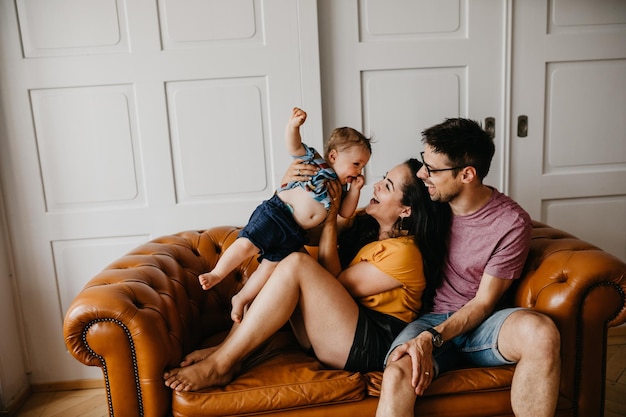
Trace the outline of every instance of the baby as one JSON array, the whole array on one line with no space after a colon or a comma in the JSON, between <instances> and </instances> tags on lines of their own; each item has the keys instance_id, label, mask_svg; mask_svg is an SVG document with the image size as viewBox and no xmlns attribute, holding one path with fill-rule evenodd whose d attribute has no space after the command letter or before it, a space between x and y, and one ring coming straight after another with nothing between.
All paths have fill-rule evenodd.
<instances>
[{"instance_id":1,"label":"baby","mask_svg":"<svg viewBox=\"0 0 626 417\"><path fill-rule=\"evenodd\" d=\"M239 293L233 297L231 318L236 322L240 322L246 307L256 296L272 273L278 262L293 252L301 250L306 242L306 231L319 225L325 220L332 203L328 190L328 181L339 180L344 190L338 214L345 218L351 217L357 207L361 189L365 183L361 172L371 156L371 147L370 140L356 130L346 127L334 129L326 145L323 159L315 149L303 143L300 133L300 126L306 121L307 113L298 108L294 108L286 128L286 147L292 157L317 166L320 170L307 181L294 181L281 185L272 198L261 203L252 214L248 223L241 231L235 242L224 252L213 270L199 276L200 285L206 290L214 286L246 259L258 253L260 264Z\"/></svg>"}]
</instances>

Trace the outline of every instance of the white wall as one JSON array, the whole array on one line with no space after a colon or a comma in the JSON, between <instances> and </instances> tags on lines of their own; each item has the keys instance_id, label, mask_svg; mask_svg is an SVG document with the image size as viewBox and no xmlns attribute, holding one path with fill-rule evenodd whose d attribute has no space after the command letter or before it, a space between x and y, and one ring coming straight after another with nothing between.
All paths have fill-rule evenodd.
<instances>
[{"instance_id":1,"label":"white wall","mask_svg":"<svg viewBox=\"0 0 626 417\"><path fill-rule=\"evenodd\" d=\"M271 197L291 159L284 150L284 127L294 106L304 107L310 113L304 128L308 144L322 149L316 0L223 0L184 2L173 0L103 0L84 2L73 0L0 0L0 117L7 123L0 123L0 179L4 190L14 269L23 306L24 339L29 358L29 381L34 385L102 378L100 368L84 366L68 354L63 338L63 317L75 296L93 276L113 260L143 242L162 235L226 224L243 225L261 200Z\"/></svg>"},{"instance_id":2,"label":"white wall","mask_svg":"<svg viewBox=\"0 0 626 417\"><path fill-rule=\"evenodd\" d=\"M507 134L504 71L510 25L506 12L512 1L441 1L439 7L459 10L452 33L381 35L361 43L358 32L367 6L390 7L384 0L297 0L237 2L222 0L231 7L242 7L251 13L233 12L230 17L248 16L240 37L211 32L203 20L186 18L175 10L204 6L200 3L159 0L103 0L98 2L109 14L91 12L93 38L77 39L74 31L84 36L86 18L72 0L48 2L0 0L0 173L11 223L0 228L0 404L8 403L25 383L28 369L33 383L96 377L65 353L60 327L64 308L94 273L122 252L155 235L219 224L242 224L261 198L270 195L288 160L282 148L282 133L289 105L302 105L310 112L304 134L316 147L322 143L321 99L325 133L337 125L349 125L381 137L374 157L385 156L381 170L390 164L387 159L418 154L420 130L436 120L417 118L434 112L438 120L442 103L454 103L454 112L445 107L445 116L498 117L497 131L502 142ZM244 147L225 140L242 116L212 136L216 144L206 145L203 112L187 125L175 122L176 109L189 116L197 101L185 101L185 92L201 87L209 99L217 92L243 86L243 92L258 91L263 98L251 113L267 133L247 122L245 126L257 135L236 135L265 148L267 161L252 152L245 162L235 151L228 154L239 164L217 161L238 168L221 177L221 164L185 164L191 160L213 146L223 155L225 145ZM413 96L425 101L405 117L386 131L372 128L372 123L390 112L375 112L375 118L365 118L360 90L369 75L417 69L450 68L459 83L449 100L442 100L442 88L434 85L436 101L419 89ZM477 60L497 72L491 79L500 89L470 80L490 74L472 61L483 54L499 61ZM81 104L109 104L110 112L94 111L101 123L84 117L76 123L77 115L89 115L90 107ZM24 339L31 355L26 367L20 355L20 322L25 323ZM107 142L103 136L117 127L124 127L126 142ZM503 181L508 153L502 153L495 169L498 187ZM104 147L85 147L83 155L70 145L87 137ZM497 110L484 109L485 90L495 94ZM20 289L25 321L16 312L16 286ZM222 102L216 99L212 118L221 120ZM7 229L11 229L14 264L8 254ZM403 110L413 109L400 97L395 105ZM186 127L191 139L180 141L181 126ZM371 15L387 23L394 20L381 13ZM497 40L496 46L485 47L484 37ZM318 54L317 7L321 10ZM626 23L618 21L606 31L623 28ZM399 136L405 137L406 148L398 145ZM404 136L395 131L397 125L408 132ZM97 124L100 136L89 135ZM65 145L74 152L63 152L58 144ZM320 88L318 58L322 59ZM108 171L117 166L114 179ZM544 19L548 6L540 7ZM191 146L181 154L181 144ZM33 109L45 110L33 117ZM381 88L383 98L390 90ZM532 14L531 21L543 21Z\"/></svg>"},{"instance_id":3,"label":"white wall","mask_svg":"<svg viewBox=\"0 0 626 417\"><path fill-rule=\"evenodd\" d=\"M28 378L22 352L23 350L20 323L22 322L16 304L18 299L14 281L15 277L13 271L9 247L2 194L0 189L0 353L0 412L5 411L29 388Z\"/></svg>"}]
</instances>

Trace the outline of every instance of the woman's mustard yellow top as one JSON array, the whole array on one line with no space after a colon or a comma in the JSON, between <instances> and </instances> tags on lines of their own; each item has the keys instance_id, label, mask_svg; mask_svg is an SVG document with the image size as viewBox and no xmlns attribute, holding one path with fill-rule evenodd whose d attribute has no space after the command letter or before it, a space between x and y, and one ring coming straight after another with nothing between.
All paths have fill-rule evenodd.
<instances>
[{"instance_id":1,"label":"woman's mustard yellow top","mask_svg":"<svg viewBox=\"0 0 626 417\"><path fill-rule=\"evenodd\" d=\"M422 305L421 298L426 284L421 253L414 243L412 236L402 236L369 243L362 248L351 262L350 266L362 261L369 262L388 275L403 283L400 287L381 293L359 298L360 303L366 307L379 312L393 316L406 322L411 322L417 317Z\"/></svg>"}]
</instances>

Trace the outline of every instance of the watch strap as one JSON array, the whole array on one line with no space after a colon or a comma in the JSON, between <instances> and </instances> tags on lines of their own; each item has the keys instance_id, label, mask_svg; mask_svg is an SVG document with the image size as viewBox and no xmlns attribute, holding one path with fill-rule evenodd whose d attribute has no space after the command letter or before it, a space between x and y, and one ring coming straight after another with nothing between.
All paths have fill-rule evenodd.
<instances>
[{"instance_id":1,"label":"watch strap","mask_svg":"<svg viewBox=\"0 0 626 417\"><path fill-rule=\"evenodd\" d=\"M432 335L432 340L433 346L437 348L442 346L444 342L442 336L438 331L433 328L430 328L426 330Z\"/></svg>"},{"instance_id":2,"label":"watch strap","mask_svg":"<svg viewBox=\"0 0 626 417\"><path fill-rule=\"evenodd\" d=\"M438 331L431 327L432 328L425 329L434 337L441 336L441 335Z\"/></svg>"}]
</instances>

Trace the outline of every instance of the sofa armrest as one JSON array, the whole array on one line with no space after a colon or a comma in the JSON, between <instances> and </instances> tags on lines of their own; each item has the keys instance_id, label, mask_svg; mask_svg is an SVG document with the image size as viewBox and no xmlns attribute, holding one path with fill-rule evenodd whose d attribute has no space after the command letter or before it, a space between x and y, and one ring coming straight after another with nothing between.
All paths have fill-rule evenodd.
<instances>
[{"instance_id":1,"label":"sofa armrest","mask_svg":"<svg viewBox=\"0 0 626 417\"><path fill-rule=\"evenodd\" d=\"M626 322L626 264L615 257L571 235L535 221L530 252L523 275L515 295L515 301L517 305L545 313L553 319L561 333L561 352L562 362L561 393L572 400L578 398L579 415L600 415L604 390L605 368L597 365L605 363L607 328Z\"/></svg>"},{"instance_id":2,"label":"sofa armrest","mask_svg":"<svg viewBox=\"0 0 626 417\"><path fill-rule=\"evenodd\" d=\"M171 414L171 390L164 386L162 375L164 370L178 365L184 355L197 346L201 339L229 327L232 323L229 318L230 300L249 271L243 267L214 289L203 291L198 282L198 275L212 269L224 247L235 241L237 229L233 227L222 227L204 231L185 232L160 238L140 246L116 261L88 282L69 307L64 322L64 335L67 347L73 356L86 365L101 367L105 378L110 414L125 416L163 416Z\"/></svg>"}]
</instances>

